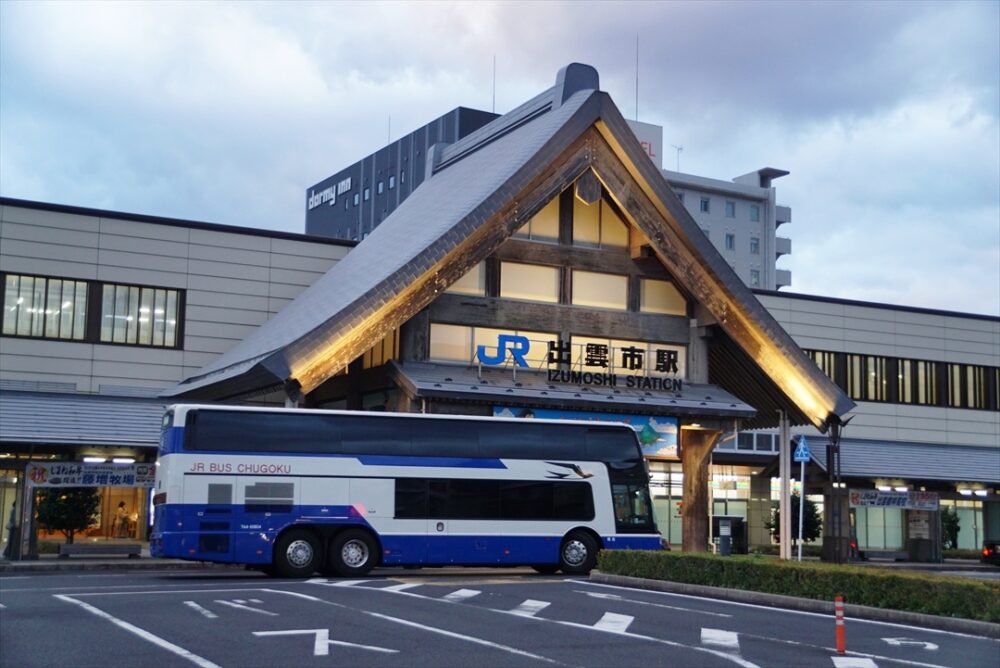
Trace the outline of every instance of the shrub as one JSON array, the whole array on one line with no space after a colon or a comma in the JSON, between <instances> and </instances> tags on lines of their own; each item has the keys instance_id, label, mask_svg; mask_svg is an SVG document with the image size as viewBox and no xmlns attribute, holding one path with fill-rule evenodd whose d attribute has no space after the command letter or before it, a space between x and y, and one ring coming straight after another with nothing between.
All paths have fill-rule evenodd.
<instances>
[{"instance_id":1,"label":"shrub","mask_svg":"<svg viewBox=\"0 0 1000 668\"><path fill-rule=\"evenodd\" d=\"M626 576L762 592L829 601L840 594L850 604L994 622L1000 622L1000 583L984 582L876 568L809 562L782 561L762 558L756 555L723 557L710 554L614 550L601 552L598 565L603 572Z\"/></svg>"}]
</instances>

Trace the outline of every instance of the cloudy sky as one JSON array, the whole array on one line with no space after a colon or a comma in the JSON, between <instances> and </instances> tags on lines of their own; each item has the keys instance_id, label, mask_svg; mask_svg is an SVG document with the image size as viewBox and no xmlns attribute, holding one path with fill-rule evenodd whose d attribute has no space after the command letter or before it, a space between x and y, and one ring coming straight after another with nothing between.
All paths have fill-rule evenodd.
<instances>
[{"instance_id":1,"label":"cloudy sky","mask_svg":"<svg viewBox=\"0 0 1000 668\"><path fill-rule=\"evenodd\" d=\"M682 145L681 171L725 180L767 165L792 172L776 183L779 202L793 207L793 222L779 231L793 241L793 253L778 264L792 271L794 292L1000 315L1000 2L778 2L394 3L24 2L4 0L0 4L0 194L9 197L295 232L304 231L305 188L456 106L493 108L493 61L496 57L495 110L503 113L553 84L557 69L573 60L593 65L625 116L664 126L665 168L677 166L671 145ZM639 99L635 97L637 35Z\"/></svg>"}]
</instances>

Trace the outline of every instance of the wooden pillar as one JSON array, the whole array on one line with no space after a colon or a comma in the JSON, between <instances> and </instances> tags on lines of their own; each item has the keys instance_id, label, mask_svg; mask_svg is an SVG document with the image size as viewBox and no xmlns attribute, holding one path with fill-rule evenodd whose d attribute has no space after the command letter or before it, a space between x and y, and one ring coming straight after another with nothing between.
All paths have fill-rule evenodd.
<instances>
[{"instance_id":1,"label":"wooden pillar","mask_svg":"<svg viewBox=\"0 0 1000 668\"><path fill-rule=\"evenodd\" d=\"M722 434L722 430L683 426L680 432L680 451L683 475L682 548L684 552L704 552L708 550L709 532L709 522L708 506L710 499L708 486L710 457L712 449Z\"/></svg>"}]
</instances>

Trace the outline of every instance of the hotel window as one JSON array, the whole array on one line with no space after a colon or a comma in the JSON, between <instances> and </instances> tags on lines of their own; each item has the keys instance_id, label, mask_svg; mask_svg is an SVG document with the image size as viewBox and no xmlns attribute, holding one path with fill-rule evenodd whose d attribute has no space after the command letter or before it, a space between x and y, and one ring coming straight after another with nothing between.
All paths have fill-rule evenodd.
<instances>
[{"instance_id":1,"label":"hotel window","mask_svg":"<svg viewBox=\"0 0 1000 668\"><path fill-rule=\"evenodd\" d=\"M916 401L915 403L923 405L938 405L937 374L937 367L934 362L920 361L915 361Z\"/></svg>"},{"instance_id":2,"label":"hotel window","mask_svg":"<svg viewBox=\"0 0 1000 668\"><path fill-rule=\"evenodd\" d=\"M628 244L628 230L625 224L608 203L602 199L597 203L589 205L574 196L573 229L573 245L597 248L626 248Z\"/></svg>"},{"instance_id":3,"label":"hotel window","mask_svg":"<svg viewBox=\"0 0 1000 668\"><path fill-rule=\"evenodd\" d=\"M355 207L358 206L360 197L358 193L355 193L353 197L353 204Z\"/></svg>"},{"instance_id":4,"label":"hotel window","mask_svg":"<svg viewBox=\"0 0 1000 668\"><path fill-rule=\"evenodd\" d=\"M377 185L377 192L378 194L382 194L384 189L384 185L383 181L380 180Z\"/></svg>"},{"instance_id":5,"label":"hotel window","mask_svg":"<svg viewBox=\"0 0 1000 668\"><path fill-rule=\"evenodd\" d=\"M710 213L710 199L703 197L700 200L700 211L706 213Z\"/></svg>"},{"instance_id":6,"label":"hotel window","mask_svg":"<svg viewBox=\"0 0 1000 668\"><path fill-rule=\"evenodd\" d=\"M897 363L897 401L900 403L913 403L913 391L914 381L913 368L914 364L912 360L900 359Z\"/></svg>"},{"instance_id":7,"label":"hotel window","mask_svg":"<svg viewBox=\"0 0 1000 668\"><path fill-rule=\"evenodd\" d=\"M87 305L87 282L74 280L9 274L4 277L5 289L4 296L2 334L13 336L24 336L71 340L83 340L85 336Z\"/></svg>"},{"instance_id":8,"label":"hotel window","mask_svg":"<svg viewBox=\"0 0 1000 668\"><path fill-rule=\"evenodd\" d=\"M369 201L370 197L370 188L365 187L363 192L364 194L364 201Z\"/></svg>"},{"instance_id":9,"label":"hotel window","mask_svg":"<svg viewBox=\"0 0 1000 668\"><path fill-rule=\"evenodd\" d=\"M446 289L445 293L479 296L485 296L486 280L486 275L485 262L480 262L475 266L461 278Z\"/></svg>"},{"instance_id":10,"label":"hotel window","mask_svg":"<svg viewBox=\"0 0 1000 668\"><path fill-rule=\"evenodd\" d=\"M963 368L960 364L947 364L946 369L948 406L953 407L963 407L962 396L963 376L962 372Z\"/></svg>"},{"instance_id":11,"label":"hotel window","mask_svg":"<svg viewBox=\"0 0 1000 668\"><path fill-rule=\"evenodd\" d=\"M526 223L514 233L513 237L548 242L559 242L559 198L557 197L551 201Z\"/></svg>"},{"instance_id":12,"label":"hotel window","mask_svg":"<svg viewBox=\"0 0 1000 668\"><path fill-rule=\"evenodd\" d=\"M753 287L760 287L760 274L759 270L750 270L750 285Z\"/></svg>"},{"instance_id":13,"label":"hotel window","mask_svg":"<svg viewBox=\"0 0 1000 668\"><path fill-rule=\"evenodd\" d=\"M735 202L729 201L725 201L725 218L735 218Z\"/></svg>"},{"instance_id":14,"label":"hotel window","mask_svg":"<svg viewBox=\"0 0 1000 668\"><path fill-rule=\"evenodd\" d=\"M550 303L559 303L560 270L556 267L508 262L502 262L500 274L500 297L505 298Z\"/></svg>"},{"instance_id":15,"label":"hotel window","mask_svg":"<svg viewBox=\"0 0 1000 668\"><path fill-rule=\"evenodd\" d=\"M389 175L388 186L389 190L394 189L395 183L395 175ZM400 181L405 183L405 172L401 171L400 174Z\"/></svg>"},{"instance_id":16,"label":"hotel window","mask_svg":"<svg viewBox=\"0 0 1000 668\"><path fill-rule=\"evenodd\" d=\"M164 347L176 347L178 343L178 326L180 305L179 294L177 290L104 283L102 292L100 341L104 343L115 343Z\"/></svg>"},{"instance_id":17,"label":"hotel window","mask_svg":"<svg viewBox=\"0 0 1000 668\"><path fill-rule=\"evenodd\" d=\"M728 233L725 236L725 250L735 250L735 235Z\"/></svg>"},{"instance_id":18,"label":"hotel window","mask_svg":"<svg viewBox=\"0 0 1000 668\"><path fill-rule=\"evenodd\" d=\"M750 205L750 221L755 222L759 222L760 218L760 209L759 205Z\"/></svg>"},{"instance_id":19,"label":"hotel window","mask_svg":"<svg viewBox=\"0 0 1000 668\"><path fill-rule=\"evenodd\" d=\"M750 253L754 255L760 255L760 242L759 238L755 237L750 237Z\"/></svg>"},{"instance_id":20,"label":"hotel window","mask_svg":"<svg viewBox=\"0 0 1000 668\"><path fill-rule=\"evenodd\" d=\"M966 366L966 407L976 409L984 409L988 408L987 368L976 366Z\"/></svg>"},{"instance_id":21,"label":"hotel window","mask_svg":"<svg viewBox=\"0 0 1000 668\"><path fill-rule=\"evenodd\" d=\"M628 306L628 276L575 270L572 273L572 295L571 304L578 306L586 306L611 309L626 310Z\"/></svg>"},{"instance_id":22,"label":"hotel window","mask_svg":"<svg viewBox=\"0 0 1000 668\"><path fill-rule=\"evenodd\" d=\"M640 312L684 316L688 313L686 301L672 282L652 279L640 279L640 293L639 308Z\"/></svg>"}]
</instances>

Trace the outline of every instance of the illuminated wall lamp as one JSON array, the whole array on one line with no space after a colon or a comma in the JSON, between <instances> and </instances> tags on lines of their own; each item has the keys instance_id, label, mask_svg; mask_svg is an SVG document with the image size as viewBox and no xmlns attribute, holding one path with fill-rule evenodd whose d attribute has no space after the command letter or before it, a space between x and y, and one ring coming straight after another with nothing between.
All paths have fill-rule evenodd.
<instances>
[{"instance_id":1,"label":"illuminated wall lamp","mask_svg":"<svg viewBox=\"0 0 1000 668\"><path fill-rule=\"evenodd\" d=\"M114 457L112 460L113 463L118 464L131 464L135 463L135 457Z\"/></svg>"},{"instance_id":2,"label":"illuminated wall lamp","mask_svg":"<svg viewBox=\"0 0 1000 668\"><path fill-rule=\"evenodd\" d=\"M883 492L889 492L894 490L891 486L883 485L879 485L878 487L877 485L877 490Z\"/></svg>"},{"instance_id":3,"label":"illuminated wall lamp","mask_svg":"<svg viewBox=\"0 0 1000 668\"><path fill-rule=\"evenodd\" d=\"M962 488L958 490L959 494L965 496L971 496L973 493L973 489Z\"/></svg>"},{"instance_id":4,"label":"illuminated wall lamp","mask_svg":"<svg viewBox=\"0 0 1000 668\"><path fill-rule=\"evenodd\" d=\"M904 486L898 486L893 489L897 492L909 492L908 487Z\"/></svg>"},{"instance_id":5,"label":"illuminated wall lamp","mask_svg":"<svg viewBox=\"0 0 1000 668\"><path fill-rule=\"evenodd\" d=\"M977 489L973 491L974 495L978 497L986 497L988 494L988 490L984 489Z\"/></svg>"},{"instance_id":6,"label":"illuminated wall lamp","mask_svg":"<svg viewBox=\"0 0 1000 668\"><path fill-rule=\"evenodd\" d=\"M106 463L106 457L90 456L83 457L83 462L88 463Z\"/></svg>"}]
</instances>

